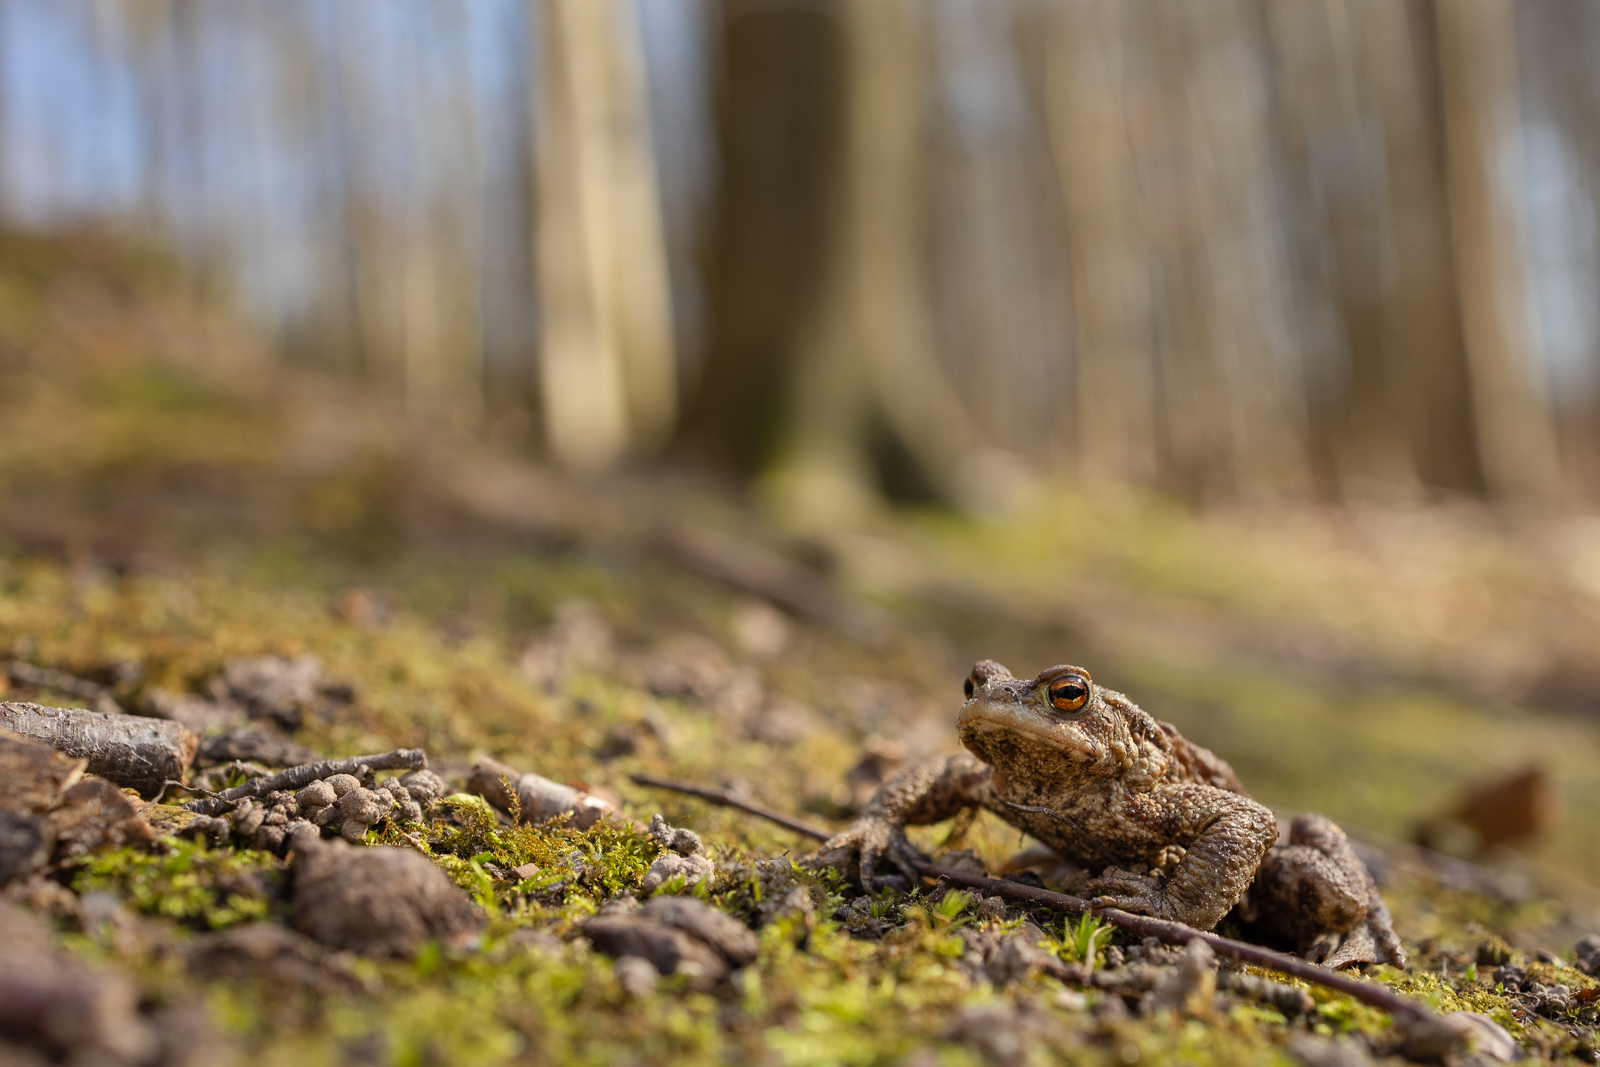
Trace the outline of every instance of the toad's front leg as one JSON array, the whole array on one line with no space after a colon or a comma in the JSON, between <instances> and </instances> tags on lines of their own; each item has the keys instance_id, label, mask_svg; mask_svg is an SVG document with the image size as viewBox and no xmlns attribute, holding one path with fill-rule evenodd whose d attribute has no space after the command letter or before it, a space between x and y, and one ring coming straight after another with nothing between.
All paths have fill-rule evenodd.
<instances>
[{"instance_id":1,"label":"toad's front leg","mask_svg":"<svg viewBox=\"0 0 1600 1067\"><path fill-rule=\"evenodd\" d=\"M860 883L869 891L875 888L876 868L885 858L915 886L919 880L914 864L923 858L905 836L905 826L931 824L957 815L963 808L982 803L987 796L991 769L966 752L924 761L891 778L872 798L849 828L829 839L806 862L849 870L858 857Z\"/></svg>"},{"instance_id":2,"label":"toad's front leg","mask_svg":"<svg viewBox=\"0 0 1600 1067\"><path fill-rule=\"evenodd\" d=\"M1187 851L1166 879L1138 877L1124 872L1112 873L1090 883L1085 892L1100 903L1209 930L1243 897L1259 864L1276 838L1276 821L1270 810L1244 796L1207 786L1190 784L1132 796L1126 802L1129 821L1156 832L1170 844L1181 844Z\"/></svg>"}]
</instances>

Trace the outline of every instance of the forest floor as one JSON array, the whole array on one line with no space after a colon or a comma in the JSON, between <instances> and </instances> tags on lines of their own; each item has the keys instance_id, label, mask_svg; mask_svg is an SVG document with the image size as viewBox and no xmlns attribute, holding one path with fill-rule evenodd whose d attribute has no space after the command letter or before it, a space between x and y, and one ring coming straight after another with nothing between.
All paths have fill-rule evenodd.
<instances>
[{"instance_id":1,"label":"forest floor","mask_svg":"<svg viewBox=\"0 0 1600 1067\"><path fill-rule=\"evenodd\" d=\"M240 656L316 657L331 694L300 709L284 737L324 757L418 746L454 790L480 757L613 795L642 824L656 813L701 835L718 874L695 893L754 931L757 958L719 983L672 975L652 985L614 965L579 927L640 884L660 846L633 826L509 828L480 801L457 795L419 825L373 829L369 840L422 848L488 915L480 935L375 960L294 942L295 966L239 949L219 967L215 938L291 917L295 871L273 853L188 840L170 804L147 809L159 841L78 858L6 892L41 913L60 952L131 981L140 1017L182 1038L126 1061L210 1064L767 1062L791 1064L1364 1062L1404 1051L1383 1014L1315 988L1308 1013L1235 992L1164 1008L1136 987L1105 989L987 965L997 940L1020 934L1056 958L1114 971L1146 950L1123 935L1102 938L1048 910L1006 907L936 888L870 897L790 864L811 842L738 812L634 784L636 772L704 782L825 825L841 826L882 776L910 759L952 749L961 682L975 659L992 656L1022 674L1073 661L1231 762L1253 795L1280 812L1325 812L1363 844L1412 959L1366 975L1444 1010L1480 1010L1541 1059L1594 1062L1597 980L1576 969L1572 945L1600 924L1600 519L1491 512L1467 501L1327 510L1244 506L1196 511L1129 490L1018 483L993 517L890 507L844 530L795 535L714 481L666 469L573 480L453 432L432 416L277 367L229 323L200 311L157 266L103 246L4 238L0 251L0 657L18 666L0 699L90 707L93 686L134 712L208 695ZM1485 824L1447 818L1470 793L1536 770L1500 846L1482 849ZM930 854L960 843L994 867L1024 844L1014 830L985 815L956 843L945 825L913 833ZM783 911L772 901L798 887L811 904ZM1407 844L1425 823L1440 853Z\"/></svg>"}]
</instances>

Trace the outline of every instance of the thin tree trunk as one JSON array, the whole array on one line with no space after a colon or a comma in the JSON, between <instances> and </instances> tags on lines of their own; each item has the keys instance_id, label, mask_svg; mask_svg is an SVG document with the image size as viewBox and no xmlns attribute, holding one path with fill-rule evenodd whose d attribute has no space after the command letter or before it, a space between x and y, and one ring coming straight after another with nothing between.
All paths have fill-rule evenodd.
<instances>
[{"instance_id":1,"label":"thin tree trunk","mask_svg":"<svg viewBox=\"0 0 1600 1067\"><path fill-rule=\"evenodd\" d=\"M1385 266L1381 294L1381 346L1398 399L1398 415L1408 430L1416 471L1426 484L1458 492L1481 493L1484 483L1473 426L1472 397L1456 287L1437 82L1438 64L1429 23L1420 18L1426 0L1349 0L1348 24L1358 37L1363 60L1362 74L1382 125L1385 180L1383 210L1391 259Z\"/></svg>"},{"instance_id":2,"label":"thin tree trunk","mask_svg":"<svg viewBox=\"0 0 1600 1067\"><path fill-rule=\"evenodd\" d=\"M642 65L629 0L546 0L542 6L543 84L538 162L542 211L539 238L540 289L543 318L541 377L546 427L552 450L561 461L582 468L606 467L630 449L651 449L665 440L675 418L676 384L665 261L645 107Z\"/></svg>"},{"instance_id":3,"label":"thin tree trunk","mask_svg":"<svg viewBox=\"0 0 1600 1067\"><path fill-rule=\"evenodd\" d=\"M717 97L719 182L707 275L708 350L698 392L686 419L680 445L687 455L748 476L770 464L783 438L788 396L804 323L814 314L834 235L829 212L843 125L845 39L833 0L772 4L759 0L722 0L719 11L723 77Z\"/></svg>"},{"instance_id":4,"label":"thin tree trunk","mask_svg":"<svg viewBox=\"0 0 1600 1067\"><path fill-rule=\"evenodd\" d=\"M1476 429L1487 486L1492 495L1503 500L1549 501L1560 491L1560 467L1551 419L1533 386L1533 336L1526 305L1526 276L1517 222L1518 182L1507 158L1516 151L1514 138L1519 125L1515 26L1510 0L1444 0L1435 3L1445 123L1447 174L1467 354L1471 373Z\"/></svg>"},{"instance_id":5,"label":"thin tree trunk","mask_svg":"<svg viewBox=\"0 0 1600 1067\"><path fill-rule=\"evenodd\" d=\"M1045 93L1049 134L1066 217L1073 301L1076 417L1074 444L1080 471L1091 478L1153 482L1159 470L1157 435L1151 431L1158 419L1152 324L1155 314L1149 247L1144 236L1127 118L1130 107L1140 107L1125 94L1127 8L1117 0L1079 0L1059 7L1050 37Z\"/></svg>"},{"instance_id":6,"label":"thin tree trunk","mask_svg":"<svg viewBox=\"0 0 1600 1067\"><path fill-rule=\"evenodd\" d=\"M920 266L924 197L922 147L926 50L924 16L913 0L863 0L845 5L848 75L845 134L835 208L838 233L818 313L801 351L794 388L794 411L783 474L801 495L793 502L809 521L827 521L835 508L850 509L873 494L869 433L874 416L881 415L924 479L949 495L960 492L961 464L975 445L967 413L934 361L925 282Z\"/></svg>"}]
</instances>

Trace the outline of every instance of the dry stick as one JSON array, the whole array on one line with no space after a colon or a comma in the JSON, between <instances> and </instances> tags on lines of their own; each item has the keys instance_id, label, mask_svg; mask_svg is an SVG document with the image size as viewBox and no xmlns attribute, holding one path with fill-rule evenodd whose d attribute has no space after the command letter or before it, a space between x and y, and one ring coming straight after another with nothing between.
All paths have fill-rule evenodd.
<instances>
[{"instance_id":1,"label":"dry stick","mask_svg":"<svg viewBox=\"0 0 1600 1067\"><path fill-rule=\"evenodd\" d=\"M832 834L800 820L752 802L741 799L725 791L695 785L690 783L635 773L629 777L637 784L659 788L700 797L717 804L742 810L783 826L800 834L826 841Z\"/></svg>"},{"instance_id":2,"label":"dry stick","mask_svg":"<svg viewBox=\"0 0 1600 1067\"><path fill-rule=\"evenodd\" d=\"M426 753L421 749L397 749L386 753L335 760L327 760L295 767L264 777L253 779L205 800L191 801L183 807L198 814L213 816L230 809L243 799L261 796L274 791L299 789L312 782L336 774L360 775L362 770L425 769L427 765Z\"/></svg>"},{"instance_id":3,"label":"dry stick","mask_svg":"<svg viewBox=\"0 0 1600 1067\"><path fill-rule=\"evenodd\" d=\"M1047 906L1074 916L1090 913L1113 925L1137 934L1180 945L1200 939L1217 953L1329 988L1392 1014L1413 1019L1431 1019L1435 1015L1422 1005L1380 985L1355 979L1296 957L1199 930L1184 924L1137 915L1116 908L1098 907L1088 900L1014 882L969 874L920 861L914 865L925 876L1012 899ZM832 836L829 831L736 797L724 791L645 775L632 775L632 780L639 784L681 792L765 818L805 836L824 842Z\"/></svg>"}]
</instances>

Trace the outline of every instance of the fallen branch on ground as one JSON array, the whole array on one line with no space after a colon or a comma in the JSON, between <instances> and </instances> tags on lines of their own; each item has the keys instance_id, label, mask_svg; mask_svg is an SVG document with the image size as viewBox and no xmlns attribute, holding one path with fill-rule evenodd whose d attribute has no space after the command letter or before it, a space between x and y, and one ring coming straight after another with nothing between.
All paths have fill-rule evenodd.
<instances>
[{"instance_id":1,"label":"fallen branch on ground","mask_svg":"<svg viewBox=\"0 0 1600 1067\"><path fill-rule=\"evenodd\" d=\"M735 808L763 818L803 835L825 841L832 833L812 826L804 821L740 798L728 792L676 780L660 778L648 775L634 774L629 777L637 784L697 796L722 806Z\"/></svg>"},{"instance_id":2,"label":"fallen branch on ground","mask_svg":"<svg viewBox=\"0 0 1600 1067\"><path fill-rule=\"evenodd\" d=\"M1073 915L1091 913L1109 924L1139 935L1181 945L1200 939L1218 954L1336 990L1361 1002L1414 1022L1438 1018L1422 1004L1375 983L1361 981L1293 956L1196 929L1185 924L1136 915L1119 909L1094 905L1091 901L1015 882L964 873L924 862L916 863L918 872L928 877L1010 899L1045 906ZM736 808L774 822L802 835L825 842L832 832L716 789L644 775L633 775L632 780L639 784L689 794L723 806Z\"/></svg>"},{"instance_id":3,"label":"fallen branch on ground","mask_svg":"<svg viewBox=\"0 0 1600 1067\"><path fill-rule=\"evenodd\" d=\"M397 749L386 753L317 762L294 767L266 776L252 779L217 795L185 804L185 809L203 815L214 816L232 809L241 800L263 796L277 790L297 790L314 781L338 774L361 775L364 767L373 771L398 769L413 770L427 769L427 758L423 749Z\"/></svg>"},{"instance_id":4,"label":"fallen branch on ground","mask_svg":"<svg viewBox=\"0 0 1600 1067\"><path fill-rule=\"evenodd\" d=\"M167 779L183 779L196 752L197 738L183 725L165 720L76 709L53 708L30 703L0 703L0 727L26 739L46 745L69 756L87 760L87 771L121 786L133 787L146 797L157 793Z\"/></svg>"}]
</instances>

